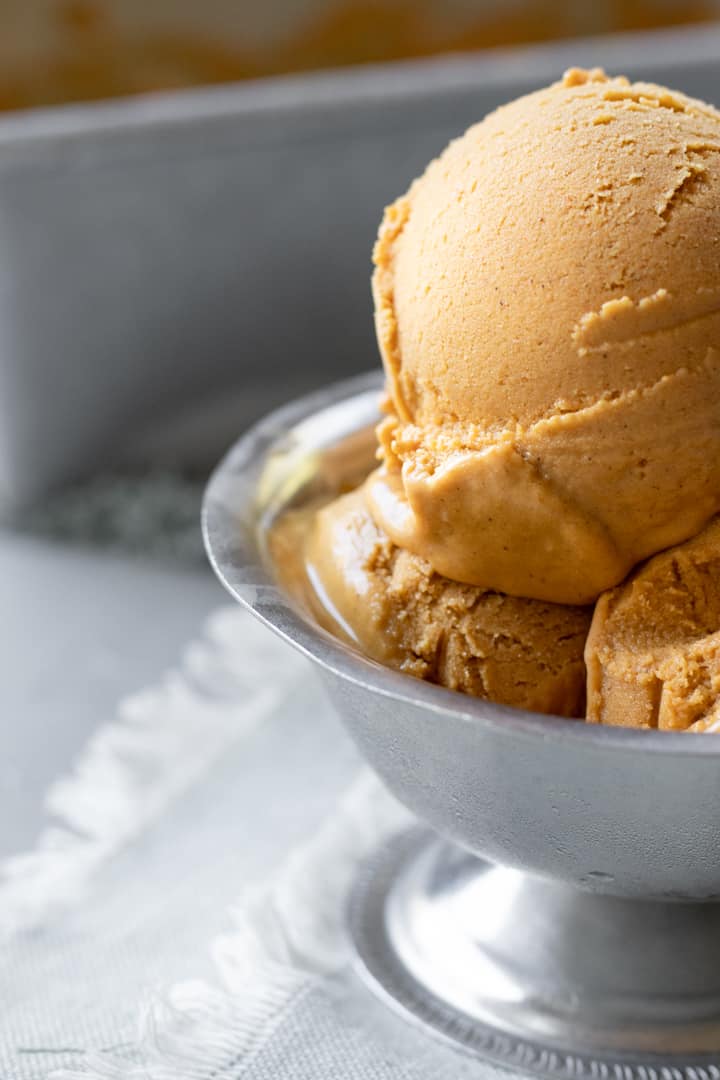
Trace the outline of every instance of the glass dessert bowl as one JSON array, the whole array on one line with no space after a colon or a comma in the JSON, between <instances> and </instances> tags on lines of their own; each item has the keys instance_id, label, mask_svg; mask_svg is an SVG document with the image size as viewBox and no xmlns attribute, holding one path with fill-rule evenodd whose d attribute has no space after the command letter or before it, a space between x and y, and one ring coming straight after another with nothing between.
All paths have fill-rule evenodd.
<instances>
[{"instance_id":1,"label":"glass dessert bowl","mask_svg":"<svg viewBox=\"0 0 720 1080\"><path fill-rule=\"evenodd\" d=\"M358 883L351 905L350 924L361 970L397 1006L450 1039L495 1060L551 1076L676 1077L712 1080L720 1063L720 947L720 741L688 735L597 726L518 710L435 686L379 665L320 627L309 610L285 588L268 546L273 525L288 511L354 487L372 468L381 379L380 372L331 387L276 411L241 438L210 478L203 511L204 537L213 568L230 593L315 665L344 723L372 768L425 826L382 850Z\"/></svg>"}]
</instances>

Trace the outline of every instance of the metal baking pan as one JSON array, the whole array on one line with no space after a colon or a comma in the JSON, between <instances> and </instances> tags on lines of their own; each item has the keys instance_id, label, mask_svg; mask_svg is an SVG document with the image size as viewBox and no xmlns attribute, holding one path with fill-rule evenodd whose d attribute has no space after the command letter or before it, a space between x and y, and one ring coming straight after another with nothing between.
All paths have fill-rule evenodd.
<instances>
[{"instance_id":1,"label":"metal baking pan","mask_svg":"<svg viewBox=\"0 0 720 1080\"><path fill-rule=\"evenodd\" d=\"M0 120L0 503L5 512L42 496L51 486L124 457L170 459L190 465L211 459L247 422L279 400L376 363L368 283L370 249L382 209L450 138L502 101L556 78L570 64L602 64L610 70L663 81L710 100L720 100L720 30L708 27L680 32L660 32L256 82L220 89L9 114Z\"/></svg>"}]
</instances>

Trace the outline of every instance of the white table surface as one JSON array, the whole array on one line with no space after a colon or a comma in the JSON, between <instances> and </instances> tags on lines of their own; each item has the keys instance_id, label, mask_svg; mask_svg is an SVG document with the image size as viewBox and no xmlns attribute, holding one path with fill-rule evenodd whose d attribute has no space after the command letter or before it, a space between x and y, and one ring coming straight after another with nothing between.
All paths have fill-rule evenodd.
<instances>
[{"instance_id":1,"label":"white table surface","mask_svg":"<svg viewBox=\"0 0 720 1080\"><path fill-rule=\"evenodd\" d=\"M0 736L5 749L0 758L0 793L4 813L0 817L0 856L25 848L39 831L42 815L42 794L54 777L66 770L94 727L110 718L120 698L155 681L165 669L176 663L182 646L198 633L204 616L223 601L223 591L205 566L174 566L20 534L0 533L0 649L3 675L0 714Z\"/></svg>"}]
</instances>

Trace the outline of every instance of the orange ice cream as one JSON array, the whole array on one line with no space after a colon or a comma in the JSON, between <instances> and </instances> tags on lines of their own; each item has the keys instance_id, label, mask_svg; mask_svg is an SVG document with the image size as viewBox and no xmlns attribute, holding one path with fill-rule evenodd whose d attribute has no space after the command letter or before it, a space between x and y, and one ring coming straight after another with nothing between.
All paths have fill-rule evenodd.
<instances>
[{"instance_id":1,"label":"orange ice cream","mask_svg":"<svg viewBox=\"0 0 720 1080\"><path fill-rule=\"evenodd\" d=\"M425 560L397 547L377 528L369 513L361 489L332 502L315 515L305 542L305 565L314 601L315 615L327 628L354 643L374 659L411 675L480 697L534 711L576 717L584 716L585 694L584 644L593 610L500 595L440 577Z\"/></svg>"},{"instance_id":2,"label":"orange ice cream","mask_svg":"<svg viewBox=\"0 0 720 1080\"><path fill-rule=\"evenodd\" d=\"M451 144L404 196L386 210L376 246L373 282L378 337L387 379L386 417L378 428L380 464L359 489L307 517L301 542L289 545L300 555L308 599L320 621L380 662L448 687L530 710L578 716L595 723L670 730L720 731L720 114L714 108L658 86L572 69L561 82L498 109Z\"/></svg>"},{"instance_id":3,"label":"orange ice cream","mask_svg":"<svg viewBox=\"0 0 720 1080\"><path fill-rule=\"evenodd\" d=\"M683 544L660 553L634 572L626 582L601 596L596 605L586 648L588 676L587 719L592 722L628 727L674 730L720 731L720 518L714 518L700 534Z\"/></svg>"},{"instance_id":4,"label":"orange ice cream","mask_svg":"<svg viewBox=\"0 0 720 1080\"><path fill-rule=\"evenodd\" d=\"M694 535L720 508L720 116L714 108L661 87L573 69L562 81L499 109L454 142L385 214L375 251L374 289L377 331L388 383L388 415L380 430L382 464L368 482L367 495L373 518L396 545L427 560L440 575L485 589L546 601L584 605L621 581L638 561Z\"/></svg>"}]
</instances>

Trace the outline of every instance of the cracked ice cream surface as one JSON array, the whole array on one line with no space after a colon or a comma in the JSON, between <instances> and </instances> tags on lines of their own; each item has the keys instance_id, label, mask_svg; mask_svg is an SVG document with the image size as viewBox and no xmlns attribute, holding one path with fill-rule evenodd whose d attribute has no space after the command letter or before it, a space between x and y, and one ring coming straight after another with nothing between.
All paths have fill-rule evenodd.
<instances>
[{"instance_id":1,"label":"cracked ice cream surface","mask_svg":"<svg viewBox=\"0 0 720 1080\"><path fill-rule=\"evenodd\" d=\"M441 577L426 560L397 547L379 530L368 511L362 487L314 513L279 522L274 545L284 544L283 564L290 588L297 595L306 574L309 587L304 590L319 621L328 629L355 644L373 659L416 677L500 703L539 712L575 717L584 716L585 696L584 645L593 609L567 606L500 595ZM296 537L304 535L304 565L300 565L297 554L303 547Z\"/></svg>"},{"instance_id":2,"label":"cracked ice cream surface","mask_svg":"<svg viewBox=\"0 0 720 1080\"><path fill-rule=\"evenodd\" d=\"M616 588L602 595L595 607L591 629L586 646L588 681L587 720L615 726L669 730L720 731L720 518L715 518L694 538L653 557Z\"/></svg>"},{"instance_id":3,"label":"cracked ice cream surface","mask_svg":"<svg viewBox=\"0 0 720 1080\"><path fill-rule=\"evenodd\" d=\"M585 604L622 580L638 561L696 534L720 506L720 112L665 88L573 69L561 82L500 108L453 143L386 213L375 250L374 288L378 337L388 380L388 414L379 431L383 464L368 482L367 495L372 515L394 543L426 559L439 574L483 588L548 601Z\"/></svg>"}]
</instances>

